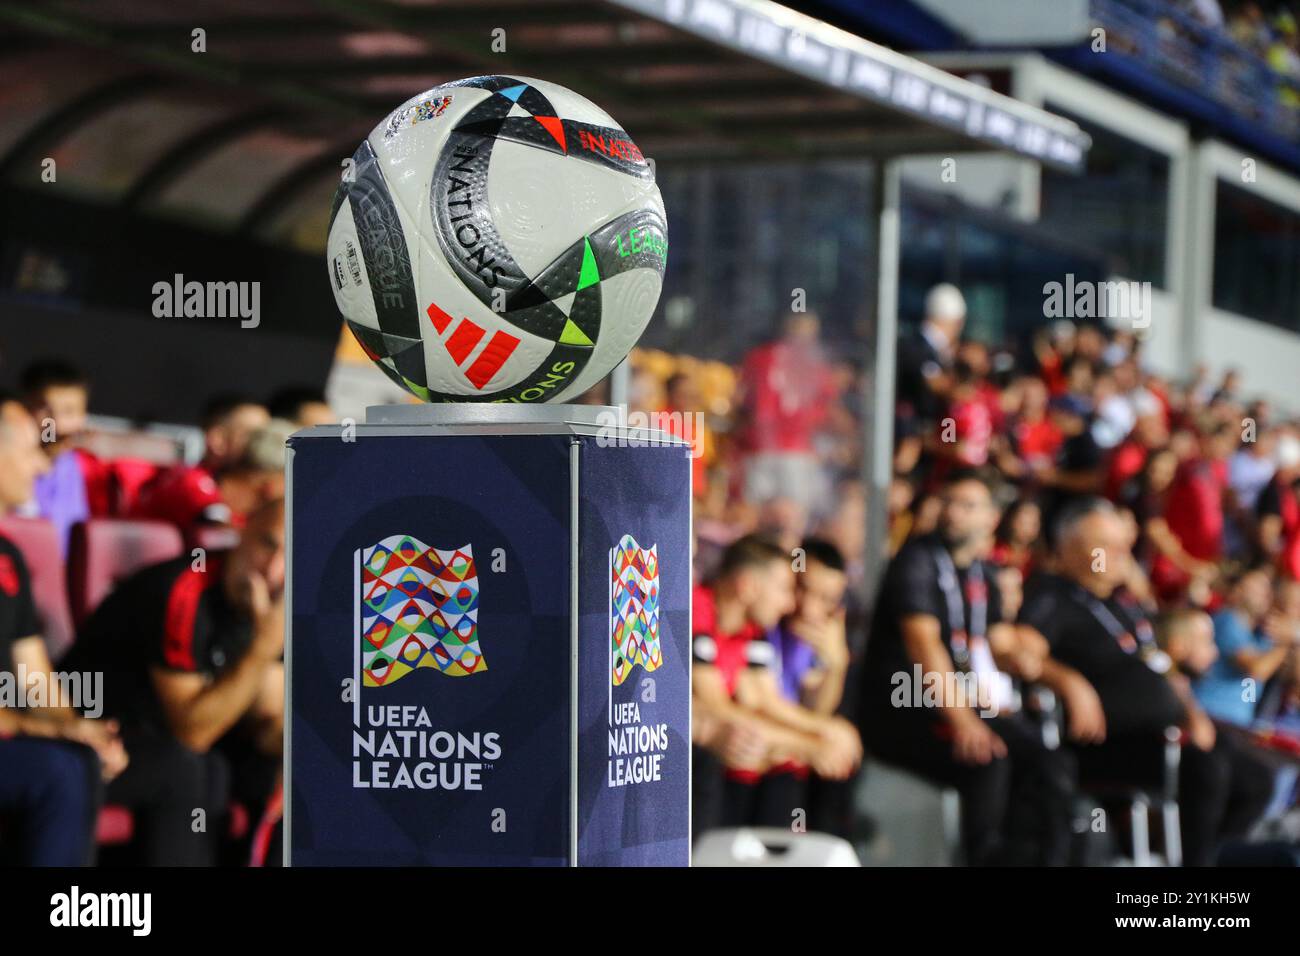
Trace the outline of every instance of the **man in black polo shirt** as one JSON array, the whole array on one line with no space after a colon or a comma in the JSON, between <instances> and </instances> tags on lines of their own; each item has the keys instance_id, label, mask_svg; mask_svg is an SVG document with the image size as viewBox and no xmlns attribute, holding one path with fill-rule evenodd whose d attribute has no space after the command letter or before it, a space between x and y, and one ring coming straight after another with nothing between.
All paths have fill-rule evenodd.
<instances>
[{"instance_id":1,"label":"man in black polo shirt","mask_svg":"<svg viewBox=\"0 0 1300 956\"><path fill-rule=\"evenodd\" d=\"M132 759L131 767L108 788L107 800L130 807L136 820L138 856L151 865L206 865L215 861L216 841L231 794L231 762L239 763L236 783L252 780L255 794L269 789L280 752L283 721L283 595L284 573L283 502L276 499L251 514L237 547L226 553L189 554L145 569L121 584L94 613L70 656L78 669L97 669L105 673L105 712L120 720Z\"/></svg>"},{"instance_id":2,"label":"man in black polo shirt","mask_svg":"<svg viewBox=\"0 0 1300 956\"><path fill-rule=\"evenodd\" d=\"M1068 733L1083 782L1157 788L1162 783L1165 730L1177 727L1184 735L1178 781L1183 853L1188 865L1210 865L1222 838L1241 834L1262 814L1272 786L1267 770L1215 733L1213 723L1189 695L1181 696L1167 676L1171 661L1156 646L1154 632L1144 610L1122 587L1132 561L1128 534L1115 508L1103 498L1076 498L1061 509L1056 526L1055 574L1042 574L1030 582L1020 619L1043 634L1051 646L1051 658L1044 664L1042 681L1057 692L1065 704Z\"/></svg>"},{"instance_id":3,"label":"man in black polo shirt","mask_svg":"<svg viewBox=\"0 0 1300 956\"><path fill-rule=\"evenodd\" d=\"M42 682L51 690L56 687L32 597L30 575L20 551L8 540L0 536L0 676L7 688L0 702L0 860L14 860L30 865L82 866L92 859L101 775L108 778L121 771L127 760L113 723L81 718L66 705L72 702L43 697L38 707L18 697L19 676ZM0 515L30 501L36 475L46 467L34 420L18 402L0 396Z\"/></svg>"},{"instance_id":4,"label":"man in black polo shirt","mask_svg":"<svg viewBox=\"0 0 1300 956\"><path fill-rule=\"evenodd\" d=\"M1046 649L1040 638L1003 620L994 567L984 559L998 518L989 480L980 472L954 471L944 487L939 533L909 540L890 564L881 589L866 652L861 718L863 734L872 755L959 790L963 801L963 832L967 861L972 864L1064 864L1068 856L1072 770L1068 756L1046 747L1038 727L1016 711L1011 674L1033 680Z\"/></svg>"}]
</instances>

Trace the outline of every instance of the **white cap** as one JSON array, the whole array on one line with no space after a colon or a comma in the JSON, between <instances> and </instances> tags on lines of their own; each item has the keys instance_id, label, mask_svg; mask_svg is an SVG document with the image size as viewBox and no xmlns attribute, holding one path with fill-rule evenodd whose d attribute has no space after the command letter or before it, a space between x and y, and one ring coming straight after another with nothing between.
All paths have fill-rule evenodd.
<instances>
[{"instance_id":1,"label":"white cap","mask_svg":"<svg viewBox=\"0 0 1300 956\"><path fill-rule=\"evenodd\" d=\"M963 294L956 286L948 283L942 283L931 288L927 294L925 303L926 317L941 320L963 320L966 315L966 304Z\"/></svg>"}]
</instances>

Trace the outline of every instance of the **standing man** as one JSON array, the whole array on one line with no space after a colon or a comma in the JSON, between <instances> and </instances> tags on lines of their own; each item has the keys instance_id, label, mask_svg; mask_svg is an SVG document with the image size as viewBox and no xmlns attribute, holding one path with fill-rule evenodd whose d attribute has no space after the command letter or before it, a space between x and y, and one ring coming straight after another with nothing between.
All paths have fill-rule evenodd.
<instances>
[{"instance_id":1,"label":"standing man","mask_svg":"<svg viewBox=\"0 0 1300 956\"><path fill-rule=\"evenodd\" d=\"M956 354L966 316L966 302L960 290L954 285L943 283L930 288L925 301L925 317L914 334L900 339L898 346L898 370L897 393L899 401L899 413L912 421L933 423L938 420L947 402L952 385L951 375L956 359Z\"/></svg>"},{"instance_id":2,"label":"standing man","mask_svg":"<svg viewBox=\"0 0 1300 956\"><path fill-rule=\"evenodd\" d=\"M826 475L813 442L839 397L839 388L820 342L820 320L815 312L795 312L786 317L781 337L750 350L743 361L740 377L739 441L744 453L744 492L747 502L758 507L773 499L788 499L798 504L804 515L812 512L825 494Z\"/></svg>"},{"instance_id":3,"label":"standing man","mask_svg":"<svg viewBox=\"0 0 1300 956\"><path fill-rule=\"evenodd\" d=\"M1046 649L1040 639L1004 620L993 566L986 559L998 518L989 478L979 471L953 471L944 486L938 533L909 540L886 570L867 647L861 721L868 750L881 759L913 771L937 783L959 789L962 799L962 828L967 862L973 865L1020 864L1062 865L1068 860L1072 771L1064 753L1046 748L1038 727L1014 709L1010 674L1033 680Z\"/></svg>"}]
</instances>

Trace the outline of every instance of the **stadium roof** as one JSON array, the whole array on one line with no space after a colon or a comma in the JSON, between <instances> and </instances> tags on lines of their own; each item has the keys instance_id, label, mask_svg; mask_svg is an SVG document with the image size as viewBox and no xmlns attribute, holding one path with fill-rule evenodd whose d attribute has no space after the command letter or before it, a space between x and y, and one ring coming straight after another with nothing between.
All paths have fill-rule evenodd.
<instances>
[{"instance_id":1,"label":"stadium roof","mask_svg":"<svg viewBox=\"0 0 1300 956\"><path fill-rule=\"evenodd\" d=\"M813 158L1002 149L1074 170L1081 166L1089 142L1074 124L765 0L187 0L0 0L0 177L8 187L42 188L43 159L54 159L60 193L304 249L319 250L341 161L388 111L415 93L461 76L506 72L549 78L599 101L655 158ZM197 51L194 30L203 29L203 51Z\"/></svg>"}]
</instances>

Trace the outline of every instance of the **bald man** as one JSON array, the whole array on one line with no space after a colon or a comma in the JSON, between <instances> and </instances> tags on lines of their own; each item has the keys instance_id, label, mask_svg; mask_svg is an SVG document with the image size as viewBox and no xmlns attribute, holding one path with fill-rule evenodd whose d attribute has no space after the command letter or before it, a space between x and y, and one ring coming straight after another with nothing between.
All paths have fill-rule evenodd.
<instances>
[{"instance_id":1,"label":"bald man","mask_svg":"<svg viewBox=\"0 0 1300 956\"><path fill-rule=\"evenodd\" d=\"M201 865L213 863L217 847L210 836L223 831L221 820L230 800L232 769L236 787L248 786L254 800L273 783L281 747L283 720L283 674L284 504L278 499L261 506L249 518L238 545L228 552L194 553L145 569L119 586L92 616L72 653L77 668L105 673L105 711L120 721L133 759L131 768L109 788L108 800L130 806L145 820L138 849L142 862L159 865ZM204 810L205 832L195 832L196 809Z\"/></svg>"},{"instance_id":2,"label":"bald man","mask_svg":"<svg viewBox=\"0 0 1300 956\"><path fill-rule=\"evenodd\" d=\"M1171 660L1159 649L1145 608L1123 587L1133 560L1129 536L1115 507L1102 498L1080 498L1063 507L1057 523L1055 573L1037 576L1027 590L1021 613L1022 622L1044 634L1052 650L1040 678L1064 700L1068 736L1085 785L1098 783L1158 787L1162 781L1165 731L1176 727L1183 736L1178 789L1184 858L1189 865L1212 865L1223 842L1242 837L1261 816L1271 792L1271 777L1267 769L1221 734L1193 697L1170 680Z\"/></svg>"}]
</instances>

